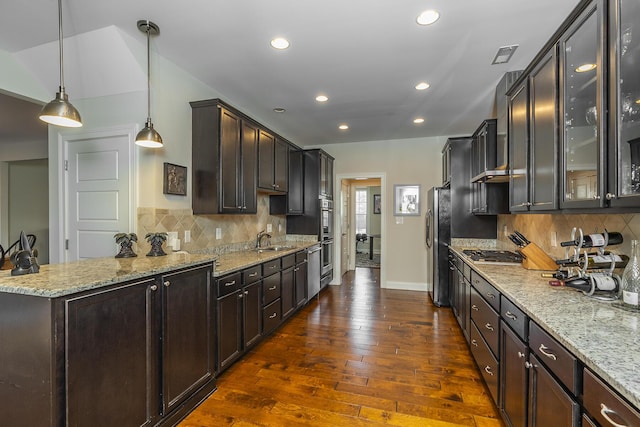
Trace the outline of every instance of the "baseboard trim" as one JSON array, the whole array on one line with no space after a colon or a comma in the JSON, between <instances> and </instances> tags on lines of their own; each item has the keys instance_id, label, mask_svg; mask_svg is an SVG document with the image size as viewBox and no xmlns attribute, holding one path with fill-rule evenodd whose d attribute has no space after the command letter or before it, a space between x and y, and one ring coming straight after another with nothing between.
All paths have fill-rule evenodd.
<instances>
[{"instance_id":1,"label":"baseboard trim","mask_svg":"<svg viewBox=\"0 0 640 427\"><path fill-rule=\"evenodd\" d=\"M405 282L387 281L385 288L387 289L404 290L427 292L428 288L427 283L411 282Z\"/></svg>"}]
</instances>

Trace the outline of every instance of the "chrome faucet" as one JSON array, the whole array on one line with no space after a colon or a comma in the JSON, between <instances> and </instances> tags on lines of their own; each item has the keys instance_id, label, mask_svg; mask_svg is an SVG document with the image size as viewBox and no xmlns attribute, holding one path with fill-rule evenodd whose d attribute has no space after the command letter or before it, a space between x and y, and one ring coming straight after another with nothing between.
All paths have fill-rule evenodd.
<instances>
[{"instance_id":1,"label":"chrome faucet","mask_svg":"<svg viewBox=\"0 0 640 427\"><path fill-rule=\"evenodd\" d=\"M271 235L265 232L267 231L263 230L257 234L256 247L258 249L263 247L262 244L262 240L265 236L267 239L267 246L271 245L270 244L270 241Z\"/></svg>"}]
</instances>

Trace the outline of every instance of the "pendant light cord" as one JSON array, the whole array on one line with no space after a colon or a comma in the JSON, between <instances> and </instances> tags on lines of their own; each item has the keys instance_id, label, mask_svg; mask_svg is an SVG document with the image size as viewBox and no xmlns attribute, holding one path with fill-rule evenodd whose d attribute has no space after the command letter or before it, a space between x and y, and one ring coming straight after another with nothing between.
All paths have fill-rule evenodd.
<instances>
[{"instance_id":1,"label":"pendant light cord","mask_svg":"<svg viewBox=\"0 0 640 427\"><path fill-rule=\"evenodd\" d=\"M64 92L64 81L63 58L63 35L62 12L62 0L58 0L59 27L59 51L60 83L60 92Z\"/></svg>"},{"instance_id":2,"label":"pendant light cord","mask_svg":"<svg viewBox=\"0 0 640 427\"><path fill-rule=\"evenodd\" d=\"M150 81L150 26L148 22L146 31L147 35L147 84L148 88L147 92L148 96L148 123L151 123L150 104L150 97L151 99L150 92L151 88Z\"/></svg>"}]
</instances>

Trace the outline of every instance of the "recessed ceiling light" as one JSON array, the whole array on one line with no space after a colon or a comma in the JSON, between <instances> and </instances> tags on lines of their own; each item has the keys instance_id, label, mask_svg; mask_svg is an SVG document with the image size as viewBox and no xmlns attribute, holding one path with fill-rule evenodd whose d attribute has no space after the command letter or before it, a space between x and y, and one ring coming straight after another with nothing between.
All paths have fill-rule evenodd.
<instances>
[{"instance_id":1,"label":"recessed ceiling light","mask_svg":"<svg viewBox=\"0 0 640 427\"><path fill-rule=\"evenodd\" d=\"M419 82L415 87L416 90L425 90L431 86L428 83L424 82Z\"/></svg>"},{"instance_id":2,"label":"recessed ceiling light","mask_svg":"<svg viewBox=\"0 0 640 427\"><path fill-rule=\"evenodd\" d=\"M279 113L284 113L286 111L285 108L279 107L277 107L273 109L274 112Z\"/></svg>"},{"instance_id":3,"label":"recessed ceiling light","mask_svg":"<svg viewBox=\"0 0 640 427\"><path fill-rule=\"evenodd\" d=\"M328 101L328 97L324 95L319 95L314 99L319 102L324 102Z\"/></svg>"},{"instance_id":4,"label":"recessed ceiling light","mask_svg":"<svg viewBox=\"0 0 640 427\"><path fill-rule=\"evenodd\" d=\"M590 71L595 69L596 68L596 64L591 63L587 63L579 66L575 69L576 72L581 73Z\"/></svg>"},{"instance_id":5,"label":"recessed ceiling light","mask_svg":"<svg viewBox=\"0 0 640 427\"><path fill-rule=\"evenodd\" d=\"M519 45L511 45L509 46L504 46L499 48L492 62L492 65L501 64L507 63L511 58Z\"/></svg>"},{"instance_id":6,"label":"recessed ceiling light","mask_svg":"<svg viewBox=\"0 0 640 427\"><path fill-rule=\"evenodd\" d=\"M424 118L417 118L413 120L414 125L415 124L420 124L425 122Z\"/></svg>"},{"instance_id":7,"label":"recessed ceiling light","mask_svg":"<svg viewBox=\"0 0 640 427\"><path fill-rule=\"evenodd\" d=\"M419 25L424 25L422 26L430 25L436 22L439 18L439 12L438 12L434 10L426 10L419 15L416 20Z\"/></svg>"},{"instance_id":8,"label":"recessed ceiling light","mask_svg":"<svg viewBox=\"0 0 640 427\"><path fill-rule=\"evenodd\" d=\"M337 127L341 130L345 130L349 129L349 126L346 124L341 124Z\"/></svg>"},{"instance_id":9,"label":"recessed ceiling light","mask_svg":"<svg viewBox=\"0 0 640 427\"><path fill-rule=\"evenodd\" d=\"M272 39L270 43L273 48L281 50L286 49L290 46L290 44L288 40L284 38L278 37L280 38L276 38Z\"/></svg>"}]
</instances>

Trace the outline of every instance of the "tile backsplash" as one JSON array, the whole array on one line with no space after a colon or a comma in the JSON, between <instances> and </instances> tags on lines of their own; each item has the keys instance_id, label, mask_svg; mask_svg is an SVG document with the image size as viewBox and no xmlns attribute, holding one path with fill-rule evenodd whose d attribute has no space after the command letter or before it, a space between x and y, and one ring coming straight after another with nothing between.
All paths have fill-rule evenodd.
<instances>
[{"instance_id":1,"label":"tile backsplash","mask_svg":"<svg viewBox=\"0 0 640 427\"><path fill-rule=\"evenodd\" d=\"M175 209L137 208L137 232L139 240L137 244L139 253L147 253L150 247L143 237L150 232L163 232L176 231L181 242L181 250L194 252L217 247L241 246L254 244L257 233L267 228L267 224L272 224L272 242L284 239L286 235L286 215L269 215L269 196L264 194L258 194L257 214L211 215L193 215L192 209ZM184 243L184 233L187 229L191 231L191 242ZM216 240L216 228L221 228L221 238Z\"/></svg>"},{"instance_id":2,"label":"tile backsplash","mask_svg":"<svg viewBox=\"0 0 640 427\"><path fill-rule=\"evenodd\" d=\"M630 255L631 241L640 237L640 214L523 214L519 215L498 215L498 241L511 248L516 248L504 234L505 226L508 234L516 230L525 235L528 239L536 244L554 259L565 259L565 248L560 247L560 242L570 240L573 227L582 228L584 234L603 232L605 228L609 231L617 231L622 233L624 240L622 244L610 247L612 252ZM555 233L557 240L557 246L552 246L552 233Z\"/></svg>"}]
</instances>

